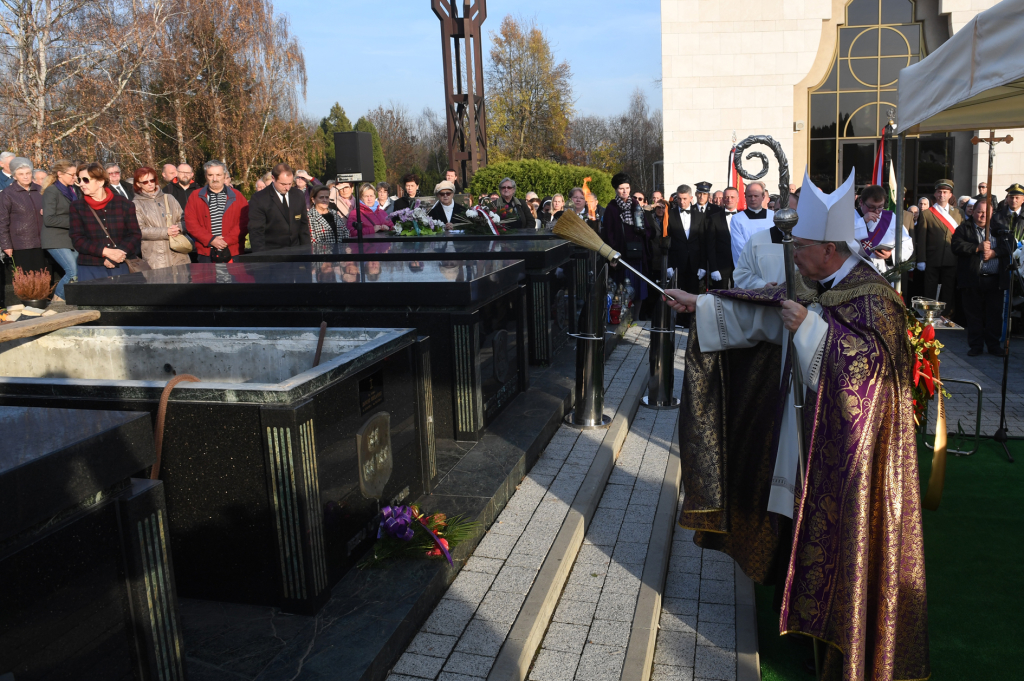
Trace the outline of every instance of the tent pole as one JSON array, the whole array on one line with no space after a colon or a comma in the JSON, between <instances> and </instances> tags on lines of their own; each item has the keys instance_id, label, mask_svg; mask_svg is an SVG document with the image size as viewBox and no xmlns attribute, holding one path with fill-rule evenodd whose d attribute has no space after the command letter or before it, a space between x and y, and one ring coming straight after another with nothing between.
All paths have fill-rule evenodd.
<instances>
[{"instance_id":1,"label":"tent pole","mask_svg":"<svg viewBox=\"0 0 1024 681\"><path fill-rule=\"evenodd\" d=\"M895 262L898 268L902 263L902 236L904 192L905 160L905 134L902 130L898 133L897 144L897 177L898 181L895 211L896 228L895 251ZM896 291L902 294L902 275L895 282Z\"/></svg>"}]
</instances>

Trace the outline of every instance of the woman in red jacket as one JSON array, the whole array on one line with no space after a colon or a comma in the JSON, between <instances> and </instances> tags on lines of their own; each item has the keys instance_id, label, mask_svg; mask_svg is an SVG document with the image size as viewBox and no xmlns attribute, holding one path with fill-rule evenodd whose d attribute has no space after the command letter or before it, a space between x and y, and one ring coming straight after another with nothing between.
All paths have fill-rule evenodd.
<instances>
[{"instance_id":1,"label":"woman in red jacket","mask_svg":"<svg viewBox=\"0 0 1024 681\"><path fill-rule=\"evenodd\" d=\"M226 185L227 169L222 161L212 160L203 165L207 182L206 186L192 193L186 206L184 217L188 234L194 238L199 262L230 262L232 258L240 253L248 231L248 203L241 193Z\"/></svg>"},{"instance_id":2,"label":"woman in red jacket","mask_svg":"<svg viewBox=\"0 0 1024 681\"><path fill-rule=\"evenodd\" d=\"M77 175L78 185L83 194L82 198L71 203L69 209L69 235L74 249L77 253L77 279L81 282L130 273L126 259L140 256L142 238L134 204L111 190L107 173L101 164L94 162L78 165Z\"/></svg>"}]
</instances>

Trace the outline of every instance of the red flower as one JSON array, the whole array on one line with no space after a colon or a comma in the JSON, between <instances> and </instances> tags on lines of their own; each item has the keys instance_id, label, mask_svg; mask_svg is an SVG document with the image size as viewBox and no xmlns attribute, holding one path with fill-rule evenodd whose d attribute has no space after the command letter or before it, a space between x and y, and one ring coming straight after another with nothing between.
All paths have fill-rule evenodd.
<instances>
[{"instance_id":1,"label":"red flower","mask_svg":"<svg viewBox=\"0 0 1024 681\"><path fill-rule=\"evenodd\" d=\"M915 362L913 372L914 385L917 386L919 383L921 375L921 367L922 363L919 358L915 358Z\"/></svg>"},{"instance_id":2,"label":"red flower","mask_svg":"<svg viewBox=\"0 0 1024 681\"><path fill-rule=\"evenodd\" d=\"M934 383L931 363L926 361L923 365L923 370L925 386L930 396L934 395Z\"/></svg>"},{"instance_id":3,"label":"red flower","mask_svg":"<svg viewBox=\"0 0 1024 681\"><path fill-rule=\"evenodd\" d=\"M441 551L439 547L436 546L426 552L426 557L439 557L442 555ZM445 549L449 549L449 545L446 539L442 538L439 538L439 542L443 545Z\"/></svg>"},{"instance_id":4,"label":"red flower","mask_svg":"<svg viewBox=\"0 0 1024 681\"><path fill-rule=\"evenodd\" d=\"M926 342L934 341L935 337L935 331L933 325L927 325L923 330L921 334L921 338Z\"/></svg>"}]
</instances>

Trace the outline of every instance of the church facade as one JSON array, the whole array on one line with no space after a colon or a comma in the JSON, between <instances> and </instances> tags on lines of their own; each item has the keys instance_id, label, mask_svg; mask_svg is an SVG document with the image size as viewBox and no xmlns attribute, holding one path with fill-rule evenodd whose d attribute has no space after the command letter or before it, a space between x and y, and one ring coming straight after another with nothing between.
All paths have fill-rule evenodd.
<instances>
[{"instance_id":1,"label":"church facade","mask_svg":"<svg viewBox=\"0 0 1024 681\"><path fill-rule=\"evenodd\" d=\"M709 180L716 191L725 187L731 141L753 134L768 134L781 142L790 164L791 183L799 184L806 164L815 183L828 193L840 185L855 166L857 187L868 185L880 133L893 111L898 125L896 86L899 70L926 57L977 14L995 4L997 0L662 0L662 65L665 189L670 192L678 184ZM908 137L905 183L909 198L931 194L935 180L953 178L957 196L977 193L977 184L987 176L987 147L971 145L971 132ZM992 186L1000 199L1004 189L1024 176L1024 130L999 130L997 135L1013 134L1014 143L998 145ZM766 180L771 191L777 192L778 172L773 158ZM745 169L756 172L762 164L756 159L744 162Z\"/></svg>"}]
</instances>

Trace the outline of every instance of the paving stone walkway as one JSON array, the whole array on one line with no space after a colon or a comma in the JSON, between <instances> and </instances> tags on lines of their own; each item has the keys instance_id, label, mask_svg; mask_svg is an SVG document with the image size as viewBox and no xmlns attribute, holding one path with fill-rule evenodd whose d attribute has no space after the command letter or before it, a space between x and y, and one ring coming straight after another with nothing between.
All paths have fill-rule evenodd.
<instances>
[{"instance_id":1,"label":"paving stone walkway","mask_svg":"<svg viewBox=\"0 0 1024 681\"><path fill-rule=\"evenodd\" d=\"M515 620L604 438L605 430L580 431L562 425L518 489L387 678L391 681L422 679L445 681L466 681L487 676ZM629 329L605 365L605 413L614 415L645 354L650 336L638 326Z\"/></svg>"},{"instance_id":2,"label":"paving stone walkway","mask_svg":"<svg viewBox=\"0 0 1024 681\"><path fill-rule=\"evenodd\" d=\"M693 532L676 525L663 597L651 681L698 681L713 680L736 681L737 671L735 618L735 599L736 565L734 560L721 552L701 549L693 543ZM676 511L681 509L682 493Z\"/></svg>"}]
</instances>

